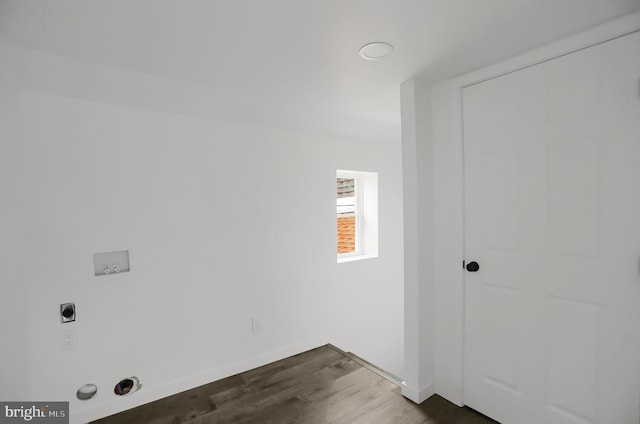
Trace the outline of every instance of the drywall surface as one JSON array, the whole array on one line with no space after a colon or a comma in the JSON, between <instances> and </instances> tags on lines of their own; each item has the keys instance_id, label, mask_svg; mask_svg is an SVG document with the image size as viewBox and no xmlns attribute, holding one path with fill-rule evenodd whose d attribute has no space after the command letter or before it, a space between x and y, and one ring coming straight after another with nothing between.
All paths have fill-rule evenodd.
<instances>
[{"instance_id":1,"label":"drywall surface","mask_svg":"<svg viewBox=\"0 0 640 424\"><path fill-rule=\"evenodd\" d=\"M366 148L358 159L347 156L338 156L338 167L378 172L378 239L379 253L377 257L347 262L336 263L336 278L330 288L331 300L326 304L335 309L331 313L334 325L331 335L333 342L343 350L353 352L393 375L400 376L404 374L404 332L404 298L403 259L402 176L400 170L401 159L399 145L396 150Z\"/></svg>"},{"instance_id":2,"label":"drywall surface","mask_svg":"<svg viewBox=\"0 0 640 424\"><path fill-rule=\"evenodd\" d=\"M246 123L220 122L120 104L119 98L108 104L91 101L91 90L106 90L109 84L131 84L132 74L37 52L3 47L11 58L10 71L2 75L0 169L2 194L0 251L8 266L1 267L3 291L15 298L0 324L0 330L15 340L2 354L2 399L71 400L72 422L85 422L330 342L397 374L402 370L402 213L400 144L369 143L275 130ZM335 171L339 168L379 172L380 257L351 264L336 264ZM131 269L128 273L94 277L92 254L128 249ZM136 375L143 387L131 396L115 397L112 389L119 380ZM75 323L60 324L59 304L75 301L77 316ZM88 402L75 399L76 390L87 382L98 385L98 395ZM73 346L66 351L61 340L71 331ZM259 318L260 328L252 327L252 318Z\"/></svg>"},{"instance_id":3,"label":"drywall surface","mask_svg":"<svg viewBox=\"0 0 640 424\"><path fill-rule=\"evenodd\" d=\"M433 178L434 158L430 135L431 127L431 106L429 94L415 81L410 81L402 85L402 144L404 207L404 238L405 254L404 261L405 283L405 361L403 389L403 395L419 404L433 394L434 364L434 307L436 300L434 293L434 204L433 200L434 186Z\"/></svg>"},{"instance_id":4,"label":"drywall surface","mask_svg":"<svg viewBox=\"0 0 640 424\"><path fill-rule=\"evenodd\" d=\"M32 256L24 239L27 229L16 224L21 212L19 183L17 179L15 166L6 166L5 162L12 161L12 149L9 144L10 136L16 130L10 109L10 105L13 98L13 91L0 87L0 144L0 192L3 196L0 205L0 284L3 302L0 311L0 324L2 339L0 352L0 399L8 401L18 401L31 398L31 369L28 353L30 349L29 334L29 318L27 306L27 290L28 280L27 276L19 272L22 266L23 258Z\"/></svg>"}]
</instances>

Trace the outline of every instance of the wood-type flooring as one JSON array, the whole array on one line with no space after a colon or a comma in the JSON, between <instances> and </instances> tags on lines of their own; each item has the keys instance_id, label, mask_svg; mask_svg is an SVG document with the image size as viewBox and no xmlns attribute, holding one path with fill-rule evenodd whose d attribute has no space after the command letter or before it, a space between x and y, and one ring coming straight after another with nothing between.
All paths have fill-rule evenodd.
<instances>
[{"instance_id":1,"label":"wood-type flooring","mask_svg":"<svg viewBox=\"0 0 640 424\"><path fill-rule=\"evenodd\" d=\"M417 405L403 397L398 386L356 362L330 346L324 346L234 376L189 390L94 422L98 424L130 423L153 424L374 424L493 424L497 423L467 407L461 408L436 395Z\"/></svg>"}]
</instances>

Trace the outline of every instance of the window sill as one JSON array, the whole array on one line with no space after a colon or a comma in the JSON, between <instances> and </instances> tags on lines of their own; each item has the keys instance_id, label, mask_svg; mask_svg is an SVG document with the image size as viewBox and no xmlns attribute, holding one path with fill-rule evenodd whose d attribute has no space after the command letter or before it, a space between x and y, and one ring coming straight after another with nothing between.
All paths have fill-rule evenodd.
<instances>
[{"instance_id":1,"label":"window sill","mask_svg":"<svg viewBox=\"0 0 640 424\"><path fill-rule=\"evenodd\" d=\"M354 256L338 257L337 259L337 263L341 263L352 262L361 260L377 258L379 256L377 255L352 255Z\"/></svg>"}]
</instances>

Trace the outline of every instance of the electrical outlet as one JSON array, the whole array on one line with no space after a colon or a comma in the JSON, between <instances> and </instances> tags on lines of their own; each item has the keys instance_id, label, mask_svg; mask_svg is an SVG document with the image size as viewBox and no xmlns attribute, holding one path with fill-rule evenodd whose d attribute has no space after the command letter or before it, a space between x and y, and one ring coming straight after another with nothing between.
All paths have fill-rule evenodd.
<instances>
[{"instance_id":1,"label":"electrical outlet","mask_svg":"<svg viewBox=\"0 0 640 424\"><path fill-rule=\"evenodd\" d=\"M61 338L61 346L63 351L67 351L74 350L75 348L75 336L73 332L71 331L66 331L62 333Z\"/></svg>"},{"instance_id":2,"label":"electrical outlet","mask_svg":"<svg viewBox=\"0 0 640 424\"><path fill-rule=\"evenodd\" d=\"M253 317L251 319L251 326L252 332L253 334L257 334L262 332L263 323L261 318Z\"/></svg>"}]
</instances>

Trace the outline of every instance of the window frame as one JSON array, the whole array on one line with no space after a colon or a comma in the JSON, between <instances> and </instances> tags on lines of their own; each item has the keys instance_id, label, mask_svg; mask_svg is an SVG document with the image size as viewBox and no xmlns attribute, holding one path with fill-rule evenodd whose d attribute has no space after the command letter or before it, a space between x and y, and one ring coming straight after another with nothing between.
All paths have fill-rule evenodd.
<instances>
[{"instance_id":1,"label":"window frame","mask_svg":"<svg viewBox=\"0 0 640 424\"><path fill-rule=\"evenodd\" d=\"M336 178L343 178L354 179L355 211L355 240L356 248L354 252L337 254L337 263L349 262L378 257L378 172L372 172L341 170L336 170ZM338 217L336 209L336 227ZM336 246L338 241L336 231Z\"/></svg>"}]
</instances>

